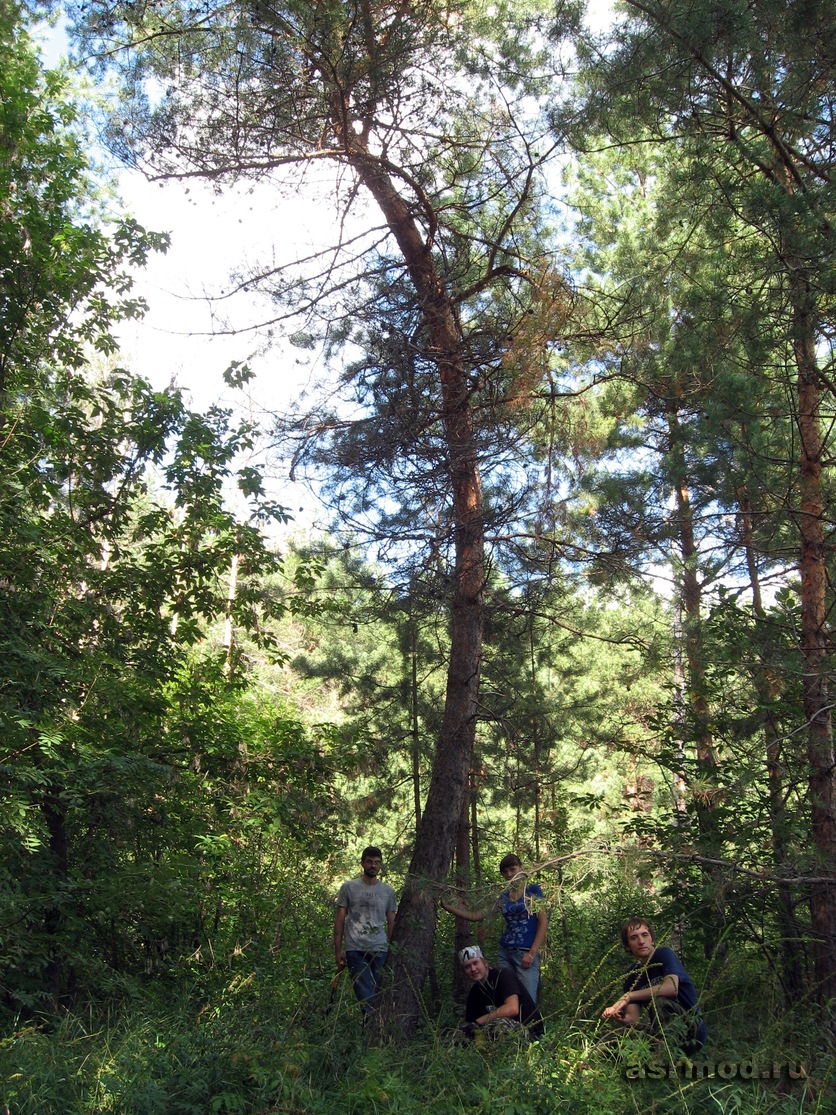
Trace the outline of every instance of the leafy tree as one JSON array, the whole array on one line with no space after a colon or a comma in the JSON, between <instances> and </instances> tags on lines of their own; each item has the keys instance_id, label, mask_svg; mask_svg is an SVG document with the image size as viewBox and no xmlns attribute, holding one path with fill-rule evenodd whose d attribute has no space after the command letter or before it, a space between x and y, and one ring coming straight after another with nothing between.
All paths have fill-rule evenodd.
<instances>
[{"instance_id":1,"label":"leafy tree","mask_svg":"<svg viewBox=\"0 0 836 1115\"><path fill-rule=\"evenodd\" d=\"M708 5L696 10L670 4L630 2L613 49L589 66L595 83L586 107L616 141L659 143L684 155L692 187L699 186L714 215L704 227L737 226L751 253L746 291L754 310L741 319L761 328L772 365L786 373L784 396L790 403L795 451L793 491L797 496L789 511L799 538L802 611L800 643L806 665L802 677L810 770L808 794L813 842L822 865L832 862L834 825L833 747L827 687L831 669L824 631L828 608L825 501L827 428L830 399L832 288L832 228L825 218L832 187L832 50L809 53L810 34L829 40L833 15L817 4ZM817 942L816 979L820 994L830 996L836 972L833 950L836 889L826 881L812 884L812 921ZM763 397L754 363L742 398ZM721 298L730 291L720 280L713 285L721 323L727 318ZM732 285L734 307L745 302L743 291ZM739 489L751 497L752 482ZM745 338L753 354L752 331Z\"/></svg>"},{"instance_id":2,"label":"leafy tree","mask_svg":"<svg viewBox=\"0 0 836 1115\"><path fill-rule=\"evenodd\" d=\"M394 976L387 1009L410 1032L418 1022L418 992L431 956L434 909L427 883L443 878L451 859L467 781L478 709L485 583L481 432L495 394L502 400L523 364L506 357L536 304L541 323L550 311L551 261L518 231L532 218L540 156L515 102L514 79L531 49L527 9L503 26L475 4L394 4L372 0L323 0L319 4L231 2L218 9L156 0L148 5L93 4L80 12L88 52L103 59L122 60L126 86L116 139L122 151L168 176L202 175L218 183L290 172L285 184L326 161L338 170L342 241L310 263L306 276L272 272L266 287L288 308L279 312L342 322L372 305L398 347L406 341L421 372L420 397L433 399L437 444L438 489L451 561L449 584L450 646L445 704L433 772L395 933ZM360 195L372 201L383 224L350 225L348 213ZM148 103L149 78L164 92L158 103ZM506 75L502 84L491 78L497 67Z\"/></svg>"},{"instance_id":3,"label":"leafy tree","mask_svg":"<svg viewBox=\"0 0 836 1115\"><path fill-rule=\"evenodd\" d=\"M403 848L410 847L420 820L425 776L432 759L432 740L437 733L445 667L440 648L446 636L446 620L437 600L422 600L419 585L403 596L389 584L382 569L366 565L351 550L307 539L285 557L284 568L290 572L296 559L313 575L306 592L304 614L281 619L277 636L286 653L292 673L288 693L296 703L308 706L311 720L328 719L345 741L341 757L341 780L357 805L355 825L364 832L374 823L378 842L389 845L388 864L398 864Z\"/></svg>"},{"instance_id":4,"label":"leafy tree","mask_svg":"<svg viewBox=\"0 0 836 1115\"><path fill-rule=\"evenodd\" d=\"M118 368L99 368L88 361L114 350L113 325L141 308L130 297L129 268L163 243L127 219L109 230L97 222L83 138L74 128L75 113L56 75L41 75L26 29L13 9L3 8L0 72L9 96L3 102L3 222L0 252L5 293L0 340L0 527L3 533L0 609L3 825L0 897L6 996L31 1008L65 1000L184 950L192 952L226 920L283 841L310 847L333 810L324 748L285 707L247 701L220 637L211 638L212 625L226 620L253 631L270 616L258 579L277 565L258 527L276 512L249 471L237 478L233 461L252 436L220 410L192 414L176 391L158 392ZM226 489L235 480L250 502L251 520L241 523L226 509ZM225 577L234 559L242 566L242 589L230 603ZM238 847L238 876L226 880L229 855ZM304 802L310 817L303 827L297 811Z\"/></svg>"},{"instance_id":5,"label":"leafy tree","mask_svg":"<svg viewBox=\"0 0 836 1115\"><path fill-rule=\"evenodd\" d=\"M792 492L791 421L782 417L787 390L781 371L783 355L766 307L751 295L759 281L762 253L757 237L731 213L706 204L700 178L684 149L672 160L670 144L588 157L579 172L585 188L577 194L588 297L600 335L598 360L588 371L602 414L611 416L609 438L593 448L580 484L594 513L581 530L601 538L601 563L607 570L638 573L655 559L670 567L683 618L679 635L684 684L681 698L675 691L667 752L673 775L688 782L680 804L697 815L703 852L714 864L705 874L705 895L690 894L689 905L719 910L729 881L717 857L761 860L751 814L742 808L742 785L765 795L764 764L768 766L780 871L787 871L786 842L777 839L782 828L773 701L769 696L771 668L742 653L737 637L732 649L706 637L706 616L722 582L750 583L754 600L760 601L760 577L787 578L791 540L787 494ZM760 761L752 766L752 705L760 693L764 735ZM719 673L718 664L737 675L737 663L751 660L757 694L743 678L739 690ZM792 902L779 883L787 946L798 933ZM728 913L706 927L709 952L728 925ZM693 838L680 814L679 839ZM797 672L792 654L783 658L784 668ZM739 715L730 713L734 697L740 698ZM738 901L731 916L740 917L745 907Z\"/></svg>"}]
</instances>

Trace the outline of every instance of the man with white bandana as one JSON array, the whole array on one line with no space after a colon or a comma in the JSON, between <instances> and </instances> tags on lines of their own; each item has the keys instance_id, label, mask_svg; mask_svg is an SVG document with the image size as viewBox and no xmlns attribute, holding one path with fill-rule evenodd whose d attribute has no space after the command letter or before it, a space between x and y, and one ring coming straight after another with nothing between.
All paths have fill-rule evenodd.
<instances>
[{"instance_id":1,"label":"man with white bandana","mask_svg":"<svg viewBox=\"0 0 836 1115\"><path fill-rule=\"evenodd\" d=\"M509 969L490 968L479 946L467 946L459 952L459 961L465 974L472 982L465 1008L465 1023L459 1032L472 1040L480 1031L492 1039L504 1030L525 1028L531 1038L540 1038L544 1031L544 1023L535 1003L529 993L520 983L515 973Z\"/></svg>"}]
</instances>

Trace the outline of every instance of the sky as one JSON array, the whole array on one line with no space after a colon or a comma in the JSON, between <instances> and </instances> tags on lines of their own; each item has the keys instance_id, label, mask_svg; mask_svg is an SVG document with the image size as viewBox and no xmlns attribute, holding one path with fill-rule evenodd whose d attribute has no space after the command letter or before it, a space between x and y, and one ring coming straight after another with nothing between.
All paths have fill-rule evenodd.
<instances>
[{"instance_id":1,"label":"sky","mask_svg":"<svg viewBox=\"0 0 836 1115\"><path fill-rule=\"evenodd\" d=\"M172 233L172 245L165 257L153 260L139 281L139 290L149 302L150 311L130 339L136 371L161 385L172 380L192 391L196 407L230 396L221 375L232 359L246 359L259 340L257 335L211 336L216 326L204 295L227 288L230 275L247 260L268 258L276 250L286 258L305 253L330 224L328 213L313 200L279 198L266 187L234 191L227 188L221 197L197 183L149 183L137 172L122 171L119 189L129 211L147 228ZM298 351L284 348L252 362L259 376L257 399L268 409L281 409L317 372ZM227 311L236 323L250 323L264 316L264 303L249 304L241 297L232 304L219 304L214 313ZM605 27L612 17L612 0L590 0L588 22L595 30Z\"/></svg>"},{"instance_id":2,"label":"sky","mask_svg":"<svg viewBox=\"0 0 836 1115\"><path fill-rule=\"evenodd\" d=\"M201 184L151 183L136 171L122 172L118 188L127 210L146 228L171 233L171 247L165 255L156 255L137 277L137 291L148 301L149 311L129 341L136 371L161 385L173 381L190 390L196 406L203 407L224 398L231 402L230 390L223 382L222 373L232 360L248 360L264 337L252 327L272 312L264 300L247 295L213 301L213 297L230 289L230 276L249 261L278 258L290 259L307 251L324 216L313 201L278 199L267 187L252 191L226 188L220 197ZM264 380L258 394L266 409L280 409L294 397L315 371L298 349L275 350L252 359L252 366ZM226 317L238 328L235 336L225 332Z\"/></svg>"},{"instance_id":3,"label":"sky","mask_svg":"<svg viewBox=\"0 0 836 1115\"><path fill-rule=\"evenodd\" d=\"M227 309L237 324L248 325L264 315L264 303L249 303L244 298L212 308L204 296L228 288L229 276L247 260L269 258L275 250L286 259L306 251L317 239L317 230L329 225L328 214L312 200L281 198L263 186L251 191L225 189L222 197L198 183L150 183L138 172L123 170L118 175L118 188L127 210L147 229L171 232L172 244L166 256L153 259L138 280L138 291L147 299L150 309L140 327L123 335L136 371L161 386L173 381L189 390L197 407L231 397L221 375L231 360L246 359L257 344L257 337L246 332L234 337L216 335L216 314ZM266 408L279 409L304 386L316 369L300 361L299 350L274 352L253 362L263 380L258 393ZM61 26L44 33L43 55L47 65L54 64L66 49L66 37ZM588 22L596 30L606 26L611 18L612 0L590 0Z\"/></svg>"},{"instance_id":4,"label":"sky","mask_svg":"<svg viewBox=\"0 0 836 1115\"><path fill-rule=\"evenodd\" d=\"M171 233L171 247L164 256L155 256L136 278L135 293L145 298L150 309L140 323L124 324L120 334L122 363L160 389L172 384L183 388L192 407L202 410L216 402L240 411L253 421L268 427L271 412L283 411L323 373L315 352L305 352L280 339L268 346L263 333L248 327L270 315L265 302L246 295L214 302L206 298L229 289L230 275L250 261L276 259L284 262L308 254L312 245L326 238L331 221L328 205L300 197L281 197L267 187L225 189L220 195L201 183L150 183L139 172L122 169L118 173L118 191L126 209L147 229ZM297 525L314 526L317 516L316 501L303 488L271 475L271 495L295 510ZM42 52L46 65L54 65L66 50L66 37L61 26L42 32ZM232 361L248 361L256 377L244 392L227 387L222 374ZM598 30L610 22L612 0L591 0L588 22ZM230 319L239 331L233 336L218 330L219 315Z\"/></svg>"},{"instance_id":5,"label":"sky","mask_svg":"<svg viewBox=\"0 0 836 1115\"><path fill-rule=\"evenodd\" d=\"M218 302L211 298L229 289L231 275L249 261L280 258L286 260L307 252L320 237L324 211L313 200L281 198L269 188L225 188L221 195L201 183L150 183L140 172L114 167L115 212L130 214L148 230L170 233L171 245L167 253L153 255L144 269L137 271L132 294L144 298L149 308L141 321L123 323L116 331L120 342L119 363L160 389L173 385L182 388L189 405L200 411L218 403L235 411L267 430L271 414L285 409L323 372L314 355L280 341L267 349L263 333L248 328L271 312L264 302L249 295ZM299 484L292 484L272 467L267 478L269 493L295 515L289 530L316 529L322 511L314 497ZM53 28L43 27L37 36L45 66L55 66L67 53L67 36L60 23ZM233 361L248 362L256 374L249 387L233 389L224 382L223 373ZM239 329L233 336L219 328L222 317L229 317ZM267 454L262 450L241 464L264 465Z\"/></svg>"},{"instance_id":6,"label":"sky","mask_svg":"<svg viewBox=\"0 0 836 1115\"><path fill-rule=\"evenodd\" d=\"M134 293L145 298L149 308L141 322L125 324L120 333L121 356L131 371L149 380L159 390L171 384L183 388L190 405L199 411L217 403L239 412L263 429L269 428L271 414L286 410L322 371L313 354L297 349L280 339L265 349L264 335L251 327L271 313L265 302L247 295L216 301L211 298L229 289L231 275L249 260L272 258L274 244L285 245L284 258L305 252L323 215L312 202L280 200L268 188L254 191L225 189L221 197L200 184L150 183L137 171L120 173L119 192L126 209L147 229L171 232L171 245L166 255L156 255L136 278ZM319 508L316 501L301 485L291 483L269 468L269 494L294 512L294 529L315 527ZM222 375L233 361L248 362L256 376L245 388L230 388ZM265 466L265 455L259 452L246 463ZM225 332L223 318L230 318L238 331Z\"/></svg>"}]
</instances>

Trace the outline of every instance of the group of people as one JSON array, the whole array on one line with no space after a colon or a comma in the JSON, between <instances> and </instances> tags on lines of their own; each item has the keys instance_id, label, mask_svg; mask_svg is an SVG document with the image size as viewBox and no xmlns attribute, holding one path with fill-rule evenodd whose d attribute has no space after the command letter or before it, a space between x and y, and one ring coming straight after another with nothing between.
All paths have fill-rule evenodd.
<instances>
[{"instance_id":1,"label":"group of people","mask_svg":"<svg viewBox=\"0 0 836 1115\"><path fill-rule=\"evenodd\" d=\"M500 911L506 924L499 943L498 967L490 967L479 945L466 946L457 955L465 976L471 981L460 1034L469 1040L481 1031L492 1037L499 1032L523 1027L534 1040L544 1034L544 1022L538 1007L541 951L549 923L542 890L536 883L526 883L520 858L511 853L500 862L500 872L508 885L493 905L477 911L441 898L440 905L454 915L476 923ZM645 918L631 918L622 929L620 941L634 962L624 979L621 997L603 1011L602 1018L617 1025L673 1034L677 1045L689 1055L699 1051L706 1039L706 1026L700 1015L695 985L671 948L656 945L652 927ZM383 864L381 849L370 845L361 854L361 875L342 884L337 897L334 936L337 972L347 967L365 1019L373 1011L398 906L394 889L379 878Z\"/></svg>"}]
</instances>

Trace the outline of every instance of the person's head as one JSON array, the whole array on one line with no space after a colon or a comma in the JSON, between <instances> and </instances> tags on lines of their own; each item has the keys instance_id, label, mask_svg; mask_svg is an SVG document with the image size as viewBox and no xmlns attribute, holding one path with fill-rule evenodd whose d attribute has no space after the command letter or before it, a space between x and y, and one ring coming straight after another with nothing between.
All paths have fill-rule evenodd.
<instances>
[{"instance_id":1,"label":"person's head","mask_svg":"<svg viewBox=\"0 0 836 1115\"><path fill-rule=\"evenodd\" d=\"M382 868L382 854L380 849L375 846L369 846L362 851L361 860L361 865L364 875L368 878L375 878L380 872Z\"/></svg>"},{"instance_id":2,"label":"person's head","mask_svg":"<svg viewBox=\"0 0 836 1115\"><path fill-rule=\"evenodd\" d=\"M518 856L514 853L510 853L503 858L499 865L500 874L507 879L513 879L522 869L522 865Z\"/></svg>"},{"instance_id":3,"label":"person's head","mask_svg":"<svg viewBox=\"0 0 836 1115\"><path fill-rule=\"evenodd\" d=\"M632 918L626 922L621 931L621 940L625 950L638 959L644 959L651 955L655 947L655 935L652 927L646 919L640 918Z\"/></svg>"},{"instance_id":4,"label":"person's head","mask_svg":"<svg viewBox=\"0 0 836 1115\"><path fill-rule=\"evenodd\" d=\"M470 945L459 951L458 958L465 975L474 982L482 982L487 978L489 969L480 947L476 945Z\"/></svg>"}]
</instances>

